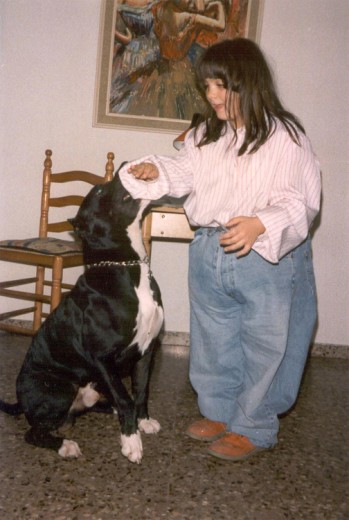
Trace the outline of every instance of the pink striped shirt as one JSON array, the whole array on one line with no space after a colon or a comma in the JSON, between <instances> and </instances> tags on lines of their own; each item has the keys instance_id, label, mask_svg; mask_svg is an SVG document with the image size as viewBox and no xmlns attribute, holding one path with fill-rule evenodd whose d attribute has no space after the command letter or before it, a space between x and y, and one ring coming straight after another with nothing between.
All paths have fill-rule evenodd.
<instances>
[{"instance_id":1,"label":"pink striped shirt","mask_svg":"<svg viewBox=\"0 0 349 520\"><path fill-rule=\"evenodd\" d=\"M311 224L319 210L321 189L320 168L307 137L300 134L301 147L294 143L282 125L278 123L275 132L261 148L255 153L238 157L237 153L244 136L244 129L239 129L237 142L231 145L233 133L230 128L218 141L200 148L195 146L193 130L187 134L184 147L174 157L150 155L129 163L153 162L159 170L159 178L154 181L139 181L127 172L128 164L121 169L120 176L125 188L136 198L149 198L154 200L166 194L177 197L189 194L184 206L188 219L193 226L215 227L219 223L224 224L234 217L241 216L258 216L266 230L254 243L253 249L268 261L275 263L282 257L297 246L307 237Z\"/></svg>"}]
</instances>

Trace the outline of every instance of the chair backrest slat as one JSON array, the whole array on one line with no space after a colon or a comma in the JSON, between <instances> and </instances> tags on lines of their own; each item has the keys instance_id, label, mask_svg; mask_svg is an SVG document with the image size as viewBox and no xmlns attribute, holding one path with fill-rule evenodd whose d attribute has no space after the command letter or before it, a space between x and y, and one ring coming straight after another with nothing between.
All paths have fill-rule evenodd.
<instances>
[{"instance_id":1,"label":"chair backrest slat","mask_svg":"<svg viewBox=\"0 0 349 520\"><path fill-rule=\"evenodd\" d=\"M51 183L63 183L75 181L80 181L89 183L91 185L96 185L102 182L105 182L105 175L104 177L85 171L68 171L70 172L57 173L51 174Z\"/></svg>"},{"instance_id":2,"label":"chair backrest slat","mask_svg":"<svg viewBox=\"0 0 349 520\"><path fill-rule=\"evenodd\" d=\"M112 180L114 173L114 155L111 151L107 155L107 162L105 166L105 173L103 177L90 172L79 170L56 173L52 173L52 162L51 158L52 154L52 150L46 150L45 154L46 156L44 163L43 180L43 186L41 202L41 211L39 231L39 236L43 238L47 237L48 232L61 233L59 232L71 231L72 227L68 221L53 222L49 221L49 207L61 208L71 206L80 206L84 198L84 195L73 194L61 196L51 196L52 186L53 183L66 183L78 181L87 183L89 185L85 195L90 189L91 185L101 184ZM76 208L71 216L74 217L76 213Z\"/></svg>"},{"instance_id":3,"label":"chair backrest slat","mask_svg":"<svg viewBox=\"0 0 349 520\"><path fill-rule=\"evenodd\" d=\"M84 197L79 195L70 195L68 196L57 197L51 198L49 200L49 206L52 207L57 207L76 206L80 206L81 204L84 199Z\"/></svg>"},{"instance_id":4,"label":"chair backrest slat","mask_svg":"<svg viewBox=\"0 0 349 520\"><path fill-rule=\"evenodd\" d=\"M72 231L72 225L67 221L60 221L62 222L57 222L50 224L48 224L48 228L47 230L48 232L57 233L69 231Z\"/></svg>"}]
</instances>

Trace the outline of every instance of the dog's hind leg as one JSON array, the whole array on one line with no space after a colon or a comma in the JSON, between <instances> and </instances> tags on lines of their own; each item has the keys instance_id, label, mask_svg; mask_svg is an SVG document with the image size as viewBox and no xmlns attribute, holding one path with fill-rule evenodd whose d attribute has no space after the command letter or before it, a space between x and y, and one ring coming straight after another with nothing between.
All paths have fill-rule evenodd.
<instances>
[{"instance_id":1,"label":"dog's hind leg","mask_svg":"<svg viewBox=\"0 0 349 520\"><path fill-rule=\"evenodd\" d=\"M75 423L75 419L76 415L82 413L87 409L94 407L100 398L100 394L94 389L93 383L89 383L84 387L80 387L76 396L70 408L64 424L58 428L58 433L64 435L66 431L67 431L73 427ZM66 453L75 452L73 447L68 448L67 444L62 452ZM62 455L60 452L60 455L65 456L75 456L73 455ZM73 440L68 442L74 442Z\"/></svg>"},{"instance_id":2,"label":"dog's hind leg","mask_svg":"<svg viewBox=\"0 0 349 520\"><path fill-rule=\"evenodd\" d=\"M76 458L82 455L82 454L78 445L75 441L73 441L54 436L49 432L45 430L38 428L32 427L25 435L26 442L32 445L43 448L50 449L57 451L60 456L64 458Z\"/></svg>"},{"instance_id":3,"label":"dog's hind leg","mask_svg":"<svg viewBox=\"0 0 349 520\"><path fill-rule=\"evenodd\" d=\"M57 431L72 420L72 415L70 409L78 393L78 386L51 371L41 372L35 372L28 370L22 370L17 380L17 396L22 406L27 420L31 427L25 436L25 440L30 444L40 447L53 450L58 452L60 456L69 458L81 456L81 452L78 445L73 441L69 441L60 436L52 435L52 433Z\"/></svg>"},{"instance_id":4,"label":"dog's hind leg","mask_svg":"<svg viewBox=\"0 0 349 520\"><path fill-rule=\"evenodd\" d=\"M22 414L23 412L22 406L18 402L13 404L5 402L1 400L0 401L0 411L12 416L17 416Z\"/></svg>"},{"instance_id":5,"label":"dog's hind leg","mask_svg":"<svg viewBox=\"0 0 349 520\"><path fill-rule=\"evenodd\" d=\"M89 409L92 412L104 414L110 414L114 413L114 411L110 401L102 397L93 407Z\"/></svg>"}]
</instances>

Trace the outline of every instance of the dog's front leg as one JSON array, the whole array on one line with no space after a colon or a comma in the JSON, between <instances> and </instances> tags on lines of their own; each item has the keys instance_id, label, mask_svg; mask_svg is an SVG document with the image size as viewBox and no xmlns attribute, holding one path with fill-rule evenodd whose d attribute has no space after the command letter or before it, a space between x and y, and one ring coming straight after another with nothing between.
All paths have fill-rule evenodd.
<instances>
[{"instance_id":1,"label":"dog's front leg","mask_svg":"<svg viewBox=\"0 0 349 520\"><path fill-rule=\"evenodd\" d=\"M160 423L156 420L150 417L148 413L148 404L149 386L152 357L152 348L150 348L140 360L136 364L131 375L133 396L135 404L136 415L138 422L138 426L141 431L147 434L151 434L158 433L161 428Z\"/></svg>"},{"instance_id":2,"label":"dog's front leg","mask_svg":"<svg viewBox=\"0 0 349 520\"><path fill-rule=\"evenodd\" d=\"M113 402L118 414L121 430L121 451L124 456L134 463L140 464L143 452L141 436L138 427L135 406L134 402L129 395L121 379L118 375L114 364L112 360L108 359L106 360L99 360L97 364L109 389Z\"/></svg>"}]
</instances>

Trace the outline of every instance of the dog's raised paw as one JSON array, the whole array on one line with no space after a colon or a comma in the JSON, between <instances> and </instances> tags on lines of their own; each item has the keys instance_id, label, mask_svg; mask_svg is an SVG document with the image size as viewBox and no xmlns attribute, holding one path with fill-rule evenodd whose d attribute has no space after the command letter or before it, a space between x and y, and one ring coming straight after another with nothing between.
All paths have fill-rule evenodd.
<instances>
[{"instance_id":1,"label":"dog's raised paw","mask_svg":"<svg viewBox=\"0 0 349 520\"><path fill-rule=\"evenodd\" d=\"M78 445L75 441L64 439L61 447L58 452L59 455L64 458L77 458L82 455L82 453Z\"/></svg>"},{"instance_id":2,"label":"dog's raised paw","mask_svg":"<svg viewBox=\"0 0 349 520\"><path fill-rule=\"evenodd\" d=\"M129 436L122 434L120 439L121 441L121 451L124 456L128 458L129 461L135 463L140 464L142 459L143 450L142 446L142 442L139 430L137 433Z\"/></svg>"},{"instance_id":3,"label":"dog's raised paw","mask_svg":"<svg viewBox=\"0 0 349 520\"><path fill-rule=\"evenodd\" d=\"M139 430L147 434L154 434L159 432L161 428L160 423L156 420L152 418L148 418L150 419L140 419L138 420L138 424Z\"/></svg>"}]
</instances>

